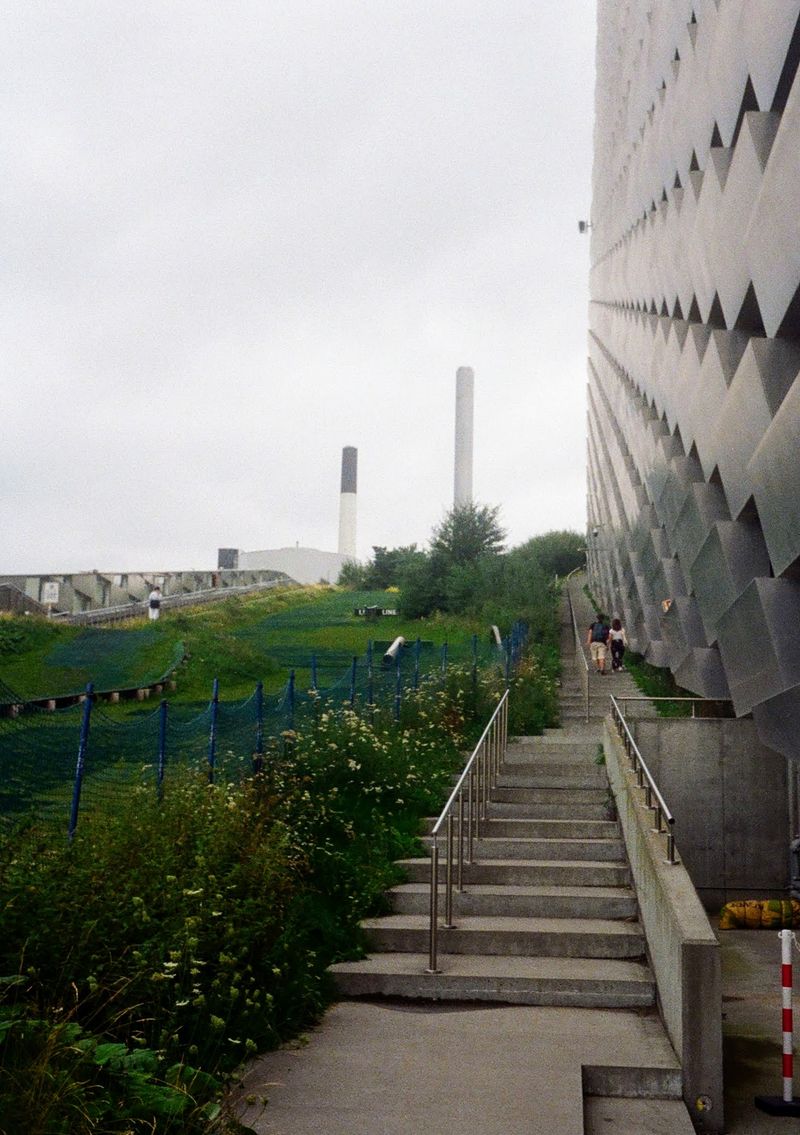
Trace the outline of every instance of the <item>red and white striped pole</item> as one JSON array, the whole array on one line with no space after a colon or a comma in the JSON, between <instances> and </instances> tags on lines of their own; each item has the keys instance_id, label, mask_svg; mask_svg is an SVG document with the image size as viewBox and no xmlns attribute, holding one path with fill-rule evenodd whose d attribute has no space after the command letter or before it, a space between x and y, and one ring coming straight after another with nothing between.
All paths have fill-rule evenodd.
<instances>
[{"instance_id":1,"label":"red and white striped pole","mask_svg":"<svg viewBox=\"0 0 800 1135\"><path fill-rule=\"evenodd\" d=\"M754 1101L757 1108L771 1115L796 1116L800 1115L800 1100L793 1097L793 1056L792 961L791 951L795 935L790 929L780 930L781 948L782 1033L782 1078L783 1088L782 1097L757 1096Z\"/></svg>"},{"instance_id":2,"label":"red and white striped pole","mask_svg":"<svg viewBox=\"0 0 800 1135\"><path fill-rule=\"evenodd\" d=\"M785 929L780 931L781 943L782 1024L783 1042L782 1053L783 1103L791 1103L793 1099L793 1022L792 999L792 964L791 951L793 935L791 930Z\"/></svg>"}]
</instances>

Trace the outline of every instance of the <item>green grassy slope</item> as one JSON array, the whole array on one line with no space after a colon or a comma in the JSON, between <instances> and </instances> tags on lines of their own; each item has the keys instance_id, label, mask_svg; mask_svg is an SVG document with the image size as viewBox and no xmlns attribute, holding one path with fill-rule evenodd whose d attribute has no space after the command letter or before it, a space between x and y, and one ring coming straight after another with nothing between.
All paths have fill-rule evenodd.
<instances>
[{"instance_id":1,"label":"green grassy slope","mask_svg":"<svg viewBox=\"0 0 800 1135\"><path fill-rule=\"evenodd\" d=\"M169 612L168 608L156 624L139 619L115 628L80 628L61 625L34 618L3 618L0 622L0 680L27 699L80 692L91 679L100 690L149 684L165 672L181 643L187 656L178 673L178 687L170 696L172 702L200 702L209 698L214 677L219 678L221 695L229 700L247 696L261 680L268 692L278 692L294 668L300 689L311 684L311 657L316 654L319 686L329 685L346 672L353 656L364 657L370 640L383 645L400 633L412 643L418 636L437 649L446 641L454 651L467 654L472 634L487 629L450 616L410 622L391 615L372 622L353 612L363 606L395 607L398 595L387 592L350 592L320 586L282 590Z\"/></svg>"}]
</instances>

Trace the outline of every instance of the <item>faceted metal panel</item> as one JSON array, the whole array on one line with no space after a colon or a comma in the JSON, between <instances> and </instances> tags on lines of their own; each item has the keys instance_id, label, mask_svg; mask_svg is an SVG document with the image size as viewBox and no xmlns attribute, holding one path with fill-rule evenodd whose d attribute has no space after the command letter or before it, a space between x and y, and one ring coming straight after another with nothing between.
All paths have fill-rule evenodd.
<instances>
[{"instance_id":1,"label":"faceted metal panel","mask_svg":"<svg viewBox=\"0 0 800 1135\"><path fill-rule=\"evenodd\" d=\"M800 760L800 161L799 0L599 0L590 287L588 501L589 523L600 535L587 543L592 586L606 610L625 612L636 647L653 664L671 666L685 687L715 698L730 690L738 713L753 712L765 742ZM780 712L798 727L781 728Z\"/></svg>"},{"instance_id":2,"label":"faceted metal panel","mask_svg":"<svg viewBox=\"0 0 800 1135\"><path fill-rule=\"evenodd\" d=\"M800 556L800 379L798 379L762 438L750 462L749 470L753 486L755 500L769 554L776 571L780 572L791 566Z\"/></svg>"}]
</instances>

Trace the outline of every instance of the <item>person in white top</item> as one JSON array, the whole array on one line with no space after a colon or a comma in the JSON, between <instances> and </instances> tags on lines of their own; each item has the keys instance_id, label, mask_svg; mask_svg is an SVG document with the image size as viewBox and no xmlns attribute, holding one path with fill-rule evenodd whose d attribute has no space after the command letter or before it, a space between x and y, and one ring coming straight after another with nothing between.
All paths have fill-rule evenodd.
<instances>
[{"instance_id":1,"label":"person in white top","mask_svg":"<svg viewBox=\"0 0 800 1135\"><path fill-rule=\"evenodd\" d=\"M150 620L157 620L160 615L160 611L162 595L161 589L156 585L149 595L148 600L148 616Z\"/></svg>"},{"instance_id":2,"label":"person in white top","mask_svg":"<svg viewBox=\"0 0 800 1135\"><path fill-rule=\"evenodd\" d=\"M611 652L612 664L612 672L624 670L623 659L626 647L628 646L626 634L619 618L612 619L608 640Z\"/></svg>"}]
</instances>

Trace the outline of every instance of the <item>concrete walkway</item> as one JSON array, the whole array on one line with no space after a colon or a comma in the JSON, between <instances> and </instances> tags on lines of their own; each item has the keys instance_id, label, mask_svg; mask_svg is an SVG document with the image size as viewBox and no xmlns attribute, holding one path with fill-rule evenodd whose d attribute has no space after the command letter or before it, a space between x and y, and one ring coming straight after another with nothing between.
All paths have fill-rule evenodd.
<instances>
[{"instance_id":1,"label":"concrete walkway","mask_svg":"<svg viewBox=\"0 0 800 1135\"><path fill-rule=\"evenodd\" d=\"M304 1044L284 1048L253 1062L237 1095L237 1117L261 1135L448 1135L461 1130L477 1135L572 1135L602 1131L614 1135L684 1135L692 1132L685 1108L677 1101L596 1099L598 1125L584 1126L582 1069L610 1065L635 1070L644 1052L649 1062L675 1062L654 1014L512 1006L479 1007L436 1003L372 1003L359 1001L336 1004ZM603 1116L614 1111L612 1123Z\"/></svg>"}]
</instances>

